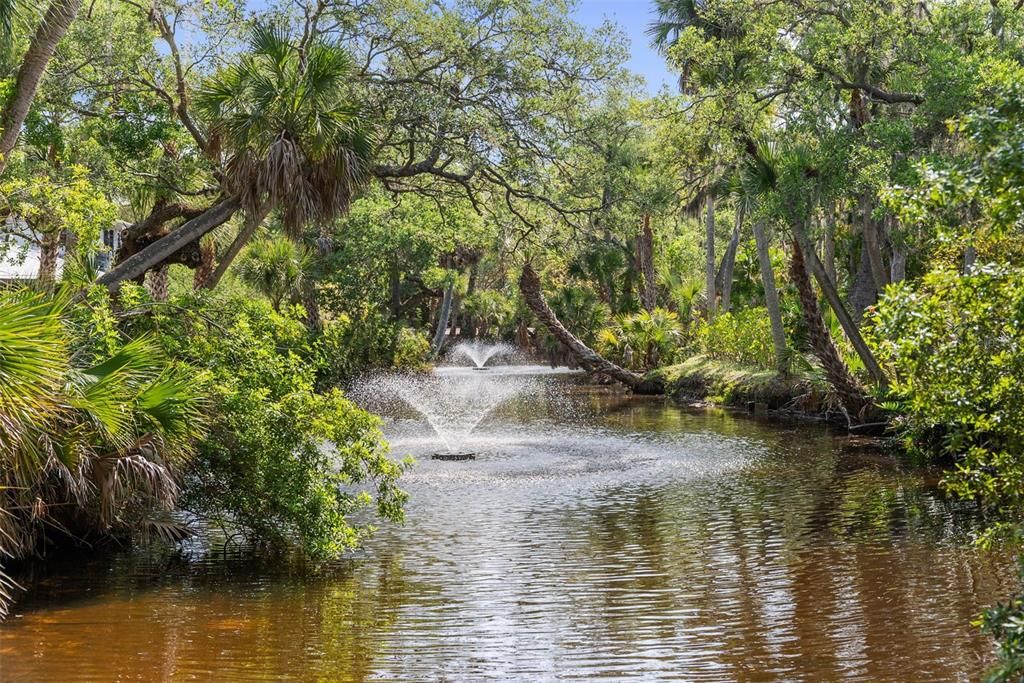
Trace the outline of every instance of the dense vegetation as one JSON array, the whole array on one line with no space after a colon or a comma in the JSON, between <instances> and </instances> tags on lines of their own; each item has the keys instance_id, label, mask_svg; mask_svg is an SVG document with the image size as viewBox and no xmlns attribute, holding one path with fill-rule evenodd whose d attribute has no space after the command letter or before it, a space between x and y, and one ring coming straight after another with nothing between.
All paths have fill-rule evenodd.
<instances>
[{"instance_id":1,"label":"dense vegetation","mask_svg":"<svg viewBox=\"0 0 1024 683\"><path fill-rule=\"evenodd\" d=\"M504 338L556 362L583 365L644 391L664 390L665 365L730 367L828 386L826 410L851 428L887 424L910 451L944 466L949 495L975 500L993 522L984 542L1019 542L1024 498L1024 251L1021 247L1024 129L1024 10L1011 1L657 0L650 35L680 79L677 90L650 97L627 70L615 27L585 32L561 2L467 0L438 4L420 0L279 0L255 13L231 0L51 0L39 3L0 1L0 190L5 262L32 264L31 281L9 281L0 299L0 552L7 560L43 553L52 545L111 536L175 540L195 526L328 559L356 545L370 524L354 511L368 505L384 520L402 518L401 463L389 457L375 419L343 398L344 382L374 367L422 368L453 336ZM1003 638L1003 678L1024 671L1019 601L989 615L986 628Z\"/></svg>"}]
</instances>

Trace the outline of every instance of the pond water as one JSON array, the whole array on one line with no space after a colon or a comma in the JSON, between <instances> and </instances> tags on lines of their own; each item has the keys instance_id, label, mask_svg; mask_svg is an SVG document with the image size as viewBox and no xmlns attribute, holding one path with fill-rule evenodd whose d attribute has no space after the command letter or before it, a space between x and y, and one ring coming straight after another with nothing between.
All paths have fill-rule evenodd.
<instances>
[{"instance_id":1,"label":"pond water","mask_svg":"<svg viewBox=\"0 0 1024 683\"><path fill-rule=\"evenodd\" d=\"M412 494L404 527L383 527L361 552L338 566L311 576L284 562L260 561L215 553L173 558L131 554L49 563L27 579L32 588L0 630L0 679L7 681L471 681L624 680L651 681L938 681L977 680L990 661L992 643L969 624L982 608L1015 588L1008 560L972 548L973 516L938 496L929 477L899 469L892 457L813 425L774 426L722 411L690 409L584 386L553 375L489 414L462 446L479 453L474 461L444 462L428 458L440 445L426 423L411 412L396 411L388 428L395 452L419 456L404 485Z\"/></svg>"}]
</instances>

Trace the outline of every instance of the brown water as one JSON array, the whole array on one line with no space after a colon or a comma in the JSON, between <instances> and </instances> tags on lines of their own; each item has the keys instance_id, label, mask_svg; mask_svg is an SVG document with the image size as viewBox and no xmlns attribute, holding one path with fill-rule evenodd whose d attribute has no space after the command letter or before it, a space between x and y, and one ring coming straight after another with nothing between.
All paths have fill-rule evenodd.
<instances>
[{"instance_id":1,"label":"brown water","mask_svg":"<svg viewBox=\"0 0 1024 683\"><path fill-rule=\"evenodd\" d=\"M0 679L7 681L480 681L484 680L929 681L977 680L989 660L992 644L969 624L981 608L1014 588L1007 560L971 548L972 516L937 496L920 475L901 471L889 457L812 426L775 427L718 411L690 411L658 402L574 388L569 401L547 392L516 402L485 421L470 445L482 455L472 462L421 461L405 483L412 496L404 528L383 528L361 554L329 571L309 576L286 564L197 552L191 557L149 557L136 554L51 564L29 578L34 588L0 629ZM436 445L419 421L403 420L390 427L397 451L427 455Z\"/></svg>"}]
</instances>

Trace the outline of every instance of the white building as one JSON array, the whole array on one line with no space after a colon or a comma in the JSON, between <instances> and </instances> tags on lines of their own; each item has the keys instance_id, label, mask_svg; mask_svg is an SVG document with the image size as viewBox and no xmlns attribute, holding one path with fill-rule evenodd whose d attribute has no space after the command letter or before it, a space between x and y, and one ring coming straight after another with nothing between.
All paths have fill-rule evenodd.
<instances>
[{"instance_id":1,"label":"white building","mask_svg":"<svg viewBox=\"0 0 1024 683\"><path fill-rule=\"evenodd\" d=\"M29 281L37 279L39 274L41 250L38 241L26 239L32 232L23 221L8 217L5 223L0 229L0 281ZM97 269L103 273L111 267L114 256L121 245L121 233L129 224L123 221L118 221L110 228L102 231L100 241L97 245ZM58 279L62 276L64 261L64 248L60 247L56 268L56 275Z\"/></svg>"}]
</instances>

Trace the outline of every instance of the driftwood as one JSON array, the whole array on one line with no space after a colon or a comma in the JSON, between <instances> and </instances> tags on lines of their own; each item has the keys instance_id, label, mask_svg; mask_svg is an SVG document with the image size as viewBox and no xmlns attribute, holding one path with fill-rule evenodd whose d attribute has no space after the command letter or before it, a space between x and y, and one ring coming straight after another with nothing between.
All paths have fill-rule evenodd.
<instances>
[{"instance_id":1,"label":"driftwood","mask_svg":"<svg viewBox=\"0 0 1024 683\"><path fill-rule=\"evenodd\" d=\"M572 354L577 360L580 366L589 372L603 374L625 385L635 393L642 394L664 394L664 386L660 382L649 380L642 376L619 366L606 359L585 344L561 323L544 298L539 278L531 265L526 264L519 281L520 290L527 305L536 317Z\"/></svg>"}]
</instances>

